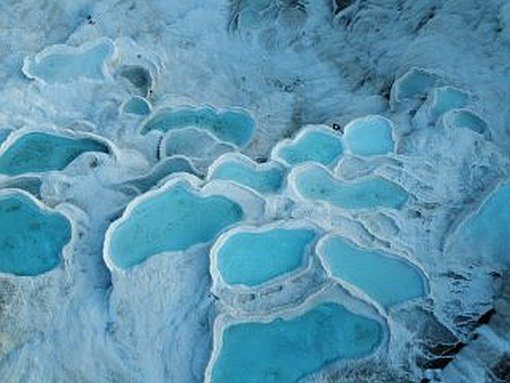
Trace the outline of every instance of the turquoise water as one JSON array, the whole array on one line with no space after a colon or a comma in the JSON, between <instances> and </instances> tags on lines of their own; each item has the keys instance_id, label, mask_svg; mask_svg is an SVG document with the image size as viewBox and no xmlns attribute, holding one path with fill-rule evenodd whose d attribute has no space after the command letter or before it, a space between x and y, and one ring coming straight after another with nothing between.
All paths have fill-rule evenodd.
<instances>
[{"instance_id":1,"label":"turquoise water","mask_svg":"<svg viewBox=\"0 0 510 383\"><path fill-rule=\"evenodd\" d=\"M486 200L477 212L470 217L459 227L458 231L453 238L454 242L451 244L462 254L467 254L478 255L485 258L490 258L510 265L510 182L505 182L498 187Z\"/></svg>"},{"instance_id":2,"label":"turquoise water","mask_svg":"<svg viewBox=\"0 0 510 383\"><path fill-rule=\"evenodd\" d=\"M92 151L108 153L109 149L106 145L98 141L91 139L74 139L42 132L30 132L16 139L5 151L0 157L0 174L13 175L17 175L25 173L36 173L63 169L71 162L83 153Z\"/></svg>"},{"instance_id":3,"label":"turquoise water","mask_svg":"<svg viewBox=\"0 0 510 383\"><path fill-rule=\"evenodd\" d=\"M187 158L174 156L166 158L154 166L151 172L148 174L139 178L126 182L136 188L143 193L155 186L167 176L173 173L182 172L193 174L196 173L191 163Z\"/></svg>"},{"instance_id":4,"label":"turquoise water","mask_svg":"<svg viewBox=\"0 0 510 383\"><path fill-rule=\"evenodd\" d=\"M42 185L42 181L39 177L33 176L21 176L17 177L8 177L7 179L0 181L0 189L12 188L16 189L20 189L28 192L36 197L40 196L40 189Z\"/></svg>"},{"instance_id":5,"label":"turquoise water","mask_svg":"<svg viewBox=\"0 0 510 383\"><path fill-rule=\"evenodd\" d=\"M62 249L71 240L71 225L66 217L58 213L43 211L28 197L20 193L13 192L0 196L0 271L22 276L32 276L42 274L59 265Z\"/></svg>"},{"instance_id":6,"label":"turquoise water","mask_svg":"<svg viewBox=\"0 0 510 383\"><path fill-rule=\"evenodd\" d=\"M344 137L345 146L349 149L352 154L363 156L381 155L393 152L395 144L392 135L392 126L390 121L383 117L379 116L370 116L368 117L360 118L353 121L346 126Z\"/></svg>"},{"instance_id":7,"label":"turquoise water","mask_svg":"<svg viewBox=\"0 0 510 383\"><path fill-rule=\"evenodd\" d=\"M158 130L163 132L167 132L174 129L179 129L192 126L209 131L215 135L219 140L231 143L240 146L245 146L251 139L255 129L255 121L248 113L240 110L228 110L220 112L210 107L201 107L199 108L185 108L173 110L168 109L158 112L154 117L150 118L142 128L141 134L145 134L152 130Z\"/></svg>"},{"instance_id":8,"label":"turquoise water","mask_svg":"<svg viewBox=\"0 0 510 383\"><path fill-rule=\"evenodd\" d=\"M400 260L386 255L382 252L362 249L341 237L337 236L328 238L323 244L321 254L327 266L331 271L333 275L357 287L384 307L388 307L411 299L424 296L426 292L426 285L425 278L419 269L404 260Z\"/></svg>"},{"instance_id":9,"label":"turquoise water","mask_svg":"<svg viewBox=\"0 0 510 383\"><path fill-rule=\"evenodd\" d=\"M0 129L0 144L4 142L10 134L13 131L10 129Z\"/></svg>"},{"instance_id":10,"label":"turquoise water","mask_svg":"<svg viewBox=\"0 0 510 383\"><path fill-rule=\"evenodd\" d=\"M301 378L335 361L362 357L372 353L381 342L383 337L382 326L374 320L352 313L339 304L330 302L320 304L302 315L289 319L276 319L268 323L260 323L256 322L236 324L226 328L223 333L221 349L212 370L211 379L212 383L279 383L296 382Z\"/></svg>"},{"instance_id":11,"label":"turquoise water","mask_svg":"<svg viewBox=\"0 0 510 383\"><path fill-rule=\"evenodd\" d=\"M269 168L260 169L255 169L247 164L239 161L225 161L214 169L210 176L211 179L218 179L229 180L248 187L261 193L274 193L281 189L285 178L285 170L281 167L277 166Z\"/></svg>"},{"instance_id":12,"label":"turquoise water","mask_svg":"<svg viewBox=\"0 0 510 383\"><path fill-rule=\"evenodd\" d=\"M215 158L227 152L236 150L236 146L230 143L220 142L210 133L204 130L200 130L195 128L185 128L180 130L175 130L167 134L162 141L159 149L161 157L176 155L182 155L191 158Z\"/></svg>"},{"instance_id":13,"label":"turquoise water","mask_svg":"<svg viewBox=\"0 0 510 383\"><path fill-rule=\"evenodd\" d=\"M222 278L227 284L236 285L256 286L277 277L295 270L302 266L307 249L312 243L316 235L315 231L307 229L271 229L258 232L238 232L229 237L217 251L217 268Z\"/></svg>"},{"instance_id":14,"label":"turquoise water","mask_svg":"<svg viewBox=\"0 0 510 383\"><path fill-rule=\"evenodd\" d=\"M201 197L190 191L180 183L170 188L138 203L133 209L127 219L122 221L111 233L111 239L108 250L112 260L118 267L126 269L141 263L153 255L168 251L183 251L194 245L212 240L220 231L242 219L244 215L242 208L236 203L222 196L215 196Z\"/></svg>"},{"instance_id":15,"label":"turquoise water","mask_svg":"<svg viewBox=\"0 0 510 383\"><path fill-rule=\"evenodd\" d=\"M334 178L324 169L320 167L311 167L298 173L295 179L296 188L305 199L324 201L336 206L347 209L360 209L380 207L386 207L398 209L403 206L408 199L408 194L399 186L385 179L378 177L373 177L355 182L343 182Z\"/></svg>"},{"instance_id":16,"label":"turquoise water","mask_svg":"<svg viewBox=\"0 0 510 383\"><path fill-rule=\"evenodd\" d=\"M456 127L469 129L475 132L483 135L489 133L488 127L486 122L471 111L463 109L453 110L450 115L451 123Z\"/></svg>"},{"instance_id":17,"label":"turquoise water","mask_svg":"<svg viewBox=\"0 0 510 383\"><path fill-rule=\"evenodd\" d=\"M39 62L33 61L28 63L27 71L30 76L37 77L49 83L62 83L74 80L81 77L98 80L104 79L103 71L103 67L105 60L112 56L114 49L112 42L106 39L82 52L71 51L68 53L56 53L45 55Z\"/></svg>"},{"instance_id":18,"label":"turquoise water","mask_svg":"<svg viewBox=\"0 0 510 383\"><path fill-rule=\"evenodd\" d=\"M418 68L413 68L400 78L395 84L397 96L398 99L407 99L421 97L425 96L431 87L435 85L439 77L433 74Z\"/></svg>"},{"instance_id":19,"label":"turquoise water","mask_svg":"<svg viewBox=\"0 0 510 383\"><path fill-rule=\"evenodd\" d=\"M314 130L307 130L287 146L282 146L277 150L276 157L283 160L290 165L295 165L309 161L320 163L327 166L335 162L343 152L341 137L332 132Z\"/></svg>"},{"instance_id":20,"label":"turquoise water","mask_svg":"<svg viewBox=\"0 0 510 383\"><path fill-rule=\"evenodd\" d=\"M453 109L465 107L469 99L468 94L458 89L451 87L441 87L433 90L432 94L432 98L431 113L433 117L437 118L449 111Z\"/></svg>"},{"instance_id":21,"label":"turquoise water","mask_svg":"<svg viewBox=\"0 0 510 383\"><path fill-rule=\"evenodd\" d=\"M123 109L123 111L130 114L141 115L147 115L150 113L151 109L149 102L143 98L139 97L132 97L128 102L124 104Z\"/></svg>"}]
</instances>

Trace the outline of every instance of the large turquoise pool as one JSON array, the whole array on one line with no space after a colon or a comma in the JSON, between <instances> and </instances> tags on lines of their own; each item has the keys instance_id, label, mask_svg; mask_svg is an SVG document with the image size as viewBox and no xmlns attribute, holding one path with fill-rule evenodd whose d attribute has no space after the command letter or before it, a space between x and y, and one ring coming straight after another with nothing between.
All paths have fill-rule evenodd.
<instances>
[{"instance_id":1,"label":"large turquoise pool","mask_svg":"<svg viewBox=\"0 0 510 383\"><path fill-rule=\"evenodd\" d=\"M379 251L362 249L351 242L339 236L329 236L320 245L320 253L325 265L330 271L332 275L341 279L358 288L384 307L388 307L411 299L424 296L427 292L427 286L425 277L419 269L403 259L399 259Z\"/></svg>"},{"instance_id":2,"label":"large turquoise pool","mask_svg":"<svg viewBox=\"0 0 510 383\"><path fill-rule=\"evenodd\" d=\"M292 229L274 228L274 224L270 229L239 231L232 233L216 250L217 269L220 275L227 284L234 285L244 285L252 287L269 281L299 268L305 263L306 256L316 236L315 230L302 228Z\"/></svg>"},{"instance_id":3,"label":"large turquoise pool","mask_svg":"<svg viewBox=\"0 0 510 383\"><path fill-rule=\"evenodd\" d=\"M4 174L12 176L27 173L37 173L56 170L62 170L71 162L84 152L89 152L93 151L98 152L109 153L108 145L93 139L84 138L80 139L71 138L44 132L30 132L21 136L12 142L3 152L0 156L0 174Z\"/></svg>"},{"instance_id":4,"label":"large turquoise pool","mask_svg":"<svg viewBox=\"0 0 510 383\"><path fill-rule=\"evenodd\" d=\"M242 207L235 202L222 196L215 195L203 197L190 190L182 183L178 183L162 191L158 191L149 197L142 197L142 200L133 202L129 210L111 231L107 250L112 260L118 267L126 269L141 263L152 256L167 251L183 251L194 245L212 240L223 229L241 220L244 215Z\"/></svg>"},{"instance_id":5,"label":"large turquoise pool","mask_svg":"<svg viewBox=\"0 0 510 383\"><path fill-rule=\"evenodd\" d=\"M63 247L70 241L72 231L70 222L66 217L58 213L43 210L27 195L14 191L0 195L0 271L22 276L34 276L51 270L59 264Z\"/></svg>"},{"instance_id":6,"label":"large turquoise pool","mask_svg":"<svg viewBox=\"0 0 510 383\"><path fill-rule=\"evenodd\" d=\"M304 377L335 361L361 357L370 354L381 343L383 336L382 326L374 320L352 313L339 304L328 302L319 305L299 316L289 319L276 319L268 323L254 322L236 324L226 328L222 335L220 351L211 373L211 383L270 383L295 382Z\"/></svg>"}]
</instances>

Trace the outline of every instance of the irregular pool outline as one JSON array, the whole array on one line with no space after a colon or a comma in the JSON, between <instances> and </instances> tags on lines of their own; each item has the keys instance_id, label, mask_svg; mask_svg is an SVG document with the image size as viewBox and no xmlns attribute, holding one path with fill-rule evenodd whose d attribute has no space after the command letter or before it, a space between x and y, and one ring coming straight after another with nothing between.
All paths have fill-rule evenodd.
<instances>
[{"instance_id":1,"label":"irregular pool outline","mask_svg":"<svg viewBox=\"0 0 510 383\"><path fill-rule=\"evenodd\" d=\"M439 85L441 78L436 72L423 68L415 66L412 66L395 80L391 86L390 95L390 105L393 109L398 105L406 101L418 98L419 95L426 96L432 88ZM402 95L402 88L409 79L417 75L421 75L430 79L430 83L424 86L423 89L417 91L414 95L408 96Z\"/></svg>"},{"instance_id":2,"label":"irregular pool outline","mask_svg":"<svg viewBox=\"0 0 510 383\"><path fill-rule=\"evenodd\" d=\"M392 254L386 250L374 248L369 248L360 244L349 238L337 233L328 233L319 239L316 248L316 254L323 268L330 279L338 283L356 298L368 303L376 307L379 313L384 314L394 307L410 304L408 303L426 299L431 296L430 278L421 265L401 255ZM373 298L361 288L347 281L340 277L334 275L329 263L325 258L324 247L329 240L336 237L347 242L353 246L365 251L381 253L381 256L396 260L405 263L411 268L418 271L422 277L424 295L421 297L417 297L391 305L386 307Z\"/></svg>"},{"instance_id":3,"label":"irregular pool outline","mask_svg":"<svg viewBox=\"0 0 510 383\"><path fill-rule=\"evenodd\" d=\"M135 95L130 98L123 103L121 105L120 109L123 114L126 115L134 117L142 118L146 116L151 114L152 110L152 107L149 101L143 97L137 96ZM133 111L128 111L126 108L130 106L133 102L137 102L143 104L146 108L147 106L147 113L137 113Z\"/></svg>"},{"instance_id":4,"label":"irregular pool outline","mask_svg":"<svg viewBox=\"0 0 510 383\"><path fill-rule=\"evenodd\" d=\"M377 115L368 115L363 117L355 118L345 125L345 131L342 137L344 152L351 155L366 158L376 158L381 157L388 156L395 153L398 142L398 138L396 134L396 130L395 123L390 119L384 116L375 114ZM356 128L361 131L364 128L357 125L362 124L365 122L371 123L374 122L379 123L387 125L390 129L390 134L393 146L393 148L387 152L368 154L363 154L353 152L351 145L347 143L350 130ZM355 133L351 133L353 134L352 138L355 138Z\"/></svg>"},{"instance_id":5,"label":"irregular pool outline","mask_svg":"<svg viewBox=\"0 0 510 383\"><path fill-rule=\"evenodd\" d=\"M142 122L139 131L142 136L149 134L154 131L160 134L166 134L174 130L179 130L191 127L209 132L212 135L220 142L228 143L237 147L243 148L249 145L252 141L255 135L257 125L255 117L246 109L238 106L226 107L217 107L211 104L192 105L186 105L186 104L178 106L167 105L163 105L153 110ZM189 112L194 113L207 112L212 113L216 117L231 113L242 115L249 121L250 126L248 127L250 131L245 139L243 139L238 142L232 142L221 138L209 130L199 126L192 124L187 125L177 128L165 130L161 130L156 128L150 129L147 128L148 124L154 119L161 115L166 114L180 113L182 112Z\"/></svg>"},{"instance_id":6,"label":"irregular pool outline","mask_svg":"<svg viewBox=\"0 0 510 383\"><path fill-rule=\"evenodd\" d=\"M142 194L153 188L160 187L170 176L175 175L181 173L188 173L188 172L182 170L174 172L170 172L162 177L153 176L158 173L164 174L166 172L165 168L173 162L177 161L181 161L189 165L191 173L190 174L197 176L198 178L201 174L195 167L191 161L186 156L178 155L174 155L165 158L157 163L147 172L137 177L129 179L123 183L128 186L134 188L138 194ZM144 191L141 190L137 183L142 183L146 180L150 179L151 177L160 178L150 188Z\"/></svg>"},{"instance_id":7,"label":"irregular pool outline","mask_svg":"<svg viewBox=\"0 0 510 383\"><path fill-rule=\"evenodd\" d=\"M171 251L164 251L156 254L152 254L141 262L125 269L117 265L111 257L110 252L111 241L116 228L128 220L131 216L134 209L145 201L164 193L169 190L175 187L184 185L191 193L201 198L205 198L211 196L222 196L240 205L243 209L244 216L242 220L237 223L251 222L256 223L262 220L265 215L266 201L248 189L244 188L232 183L221 181L214 181L204 185L200 179L188 173L176 173L169 178L161 187L151 190L134 198L129 203L120 217L109 225L106 231L103 244L103 258L105 263L111 272L126 274L137 268L142 267L148 261L153 258L166 254L185 254L205 245L214 243L215 241L222 232L229 230L227 226L209 241L194 244L185 250Z\"/></svg>"},{"instance_id":8,"label":"irregular pool outline","mask_svg":"<svg viewBox=\"0 0 510 383\"><path fill-rule=\"evenodd\" d=\"M75 206L67 203L60 204L54 208L49 207L25 190L14 188L7 188L3 189L0 189L0 198L5 195L16 194L23 196L35 204L41 214L48 215L60 215L68 221L70 228L70 238L68 242L61 247L58 264L54 267L44 272L34 275L18 275L11 273L0 271L0 277L8 279L17 279L21 278L25 279L42 278L47 278L49 274L57 271L58 270L62 271L65 267L66 260L73 254L71 250L79 237L78 233L78 229L75 218L74 218L71 213L70 209L65 208L68 207L76 208Z\"/></svg>"},{"instance_id":9,"label":"irregular pool outline","mask_svg":"<svg viewBox=\"0 0 510 383\"><path fill-rule=\"evenodd\" d=\"M118 53L114 41L107 37L101 37L93 41L84 43L79 46L74 46L63 44L50 45L34 55L25 56L23 60L22 72L27 78L35 80L42 84L63 84L80 80L85 80L93 82L101 82L108 79L112 79L107 67L109 63L115 60ZM95 79L85 76L79 76L73 79L65 81L48 82L39 76L31 73L30 67L33 65L37 65L46 58L56 54L61 55L79 56L103 44L107 45L111 52L106 56L101 65L102 79Z\"/></svg>"},{"instance_id":10,"label":"irregular pool outline","mask_svg":"<svg viewBox=\"0 0 510 383\"><path fill-rule=\"evenodd\" d=\"M448 129L466 129L471 131L483 137L488 140L492 140L492 135L490 130L489 125L485 119L481 116L475 112L467 108L456 108L450 110L441 116L437 121L437 126L441 128ZM483 132L479 132L472 129L466 126L458 125L455 121L456 116L460 114L465 114L470 116L477 120L484 128Z\"/></svg>"},{"instance_id":11,"label":"irregular pool outline","mask_svg":"<svg viewBox=\"0 0 510 383\"><path fill-rule=\"evenodd\" d=\"M334 167L343 156L345 149L342 137L326 125L305 125L291 138L287 138L279 141L272 149L270 157L273 161L278 162L287 167L295 167L307 162L313 162L318 163L318 162L310 160L295 164L289 164L285 159L281 157L280 152L283 150L296 145L304 139L306 139L306 135L313 133L318 133L330 136L330 137L338 142L340 146L340 153L326 166L330 167Z\"/></svg>"},{"instance_id":12,"label":"irregular pool outline","mask_svg":"<svg viewBox=\"0 0 510 383\"><path fill-rule=\"evenodd\" d=\"M287 168L280 163L272 160L262 163L257 163L250 158L238 152L233 152L231 153L226 153L217 158L209 167L206 179L209 182L215 179L223 179L221 178L213 178L215 171L224 164L233 163L237 163L254 172L257 173L269 171L273 169L282 171L282 182L280 187L278 190L274 191L261 192L247 185L234 180L228 180L249 188L260 194L275 195L286 189L287 183Z\"/></svg>"},{"instance_id":13,"label":"irregular pool outline","mask_svg":"<svg viewBox=\"0 0 510 383\"><path fill-rule=\"evenodd\" d=\"M242 223L222 233L215 241L210 251L210 263L209 270L212 281L211 291L220 293L223 289L238 294L246 294L264 290L273 286L284 284L286 280L294 279L307 273L311 270L315 256L315 249L317 244L324 233L324 230L311 220L305 219L297 219L293 220L285 220L275 221L259 226L247 225ZM218 251L232 236L241 233L245 233L256 234L271 231L276 229L285 229L289 230L296 229L309 229L315 232L314 239L306 245L302 255L301 264L298 268L281 274L262 283L252 286L241 284L232 285L225 282L218 268Z\"/></svg>"},{"instance_id":14,"label":"irregular pool outline","mask_svg":"<svg viewBox=\"0 0 510 383\"><path fill-rule=\"evenodd\" d=\"M11 133L4 142L0 144L0 157L12 147L19 139L28 134L35 133L39 133L56 136L73 140L79 140L83 139L95 141L103 145L108 149L108 153L98 152L111 156L116 159L120 157L120 152L116 146L111 141L104 137L90 132L80 131L76 131L65 128L58 128L52 125L43 125L36 128L34 127L27 127L16 130ZM39 177L44 174L63 171L74 162L87 153L99 153L92 151L84 151L71 161L61 170L49 170L41 172L31 172L21 173L14 176L0 173L0 179L4 177L16 177L20 176L27 177Z\"/></svg>"},{"instance_id":15,"label":"irregular pool outline","mask_svg":"<svg viewBox=\"0 0 510 383\"><path fill-rule=\"evenodd\" d=\"M447 235L442 245L441 251L443 253L452 251L455 247L455 242L461 235L463 229L479 216L490 200L500 192L502 188L510 187L510 178L504 178L497 183L494 187L482 194L482 198L477 202L475 206L471 208L459 215L453 224L453 228L445 232Z\"/></svg>"},{"instance_id":16,"label":"irregular pool outline","mask_svg":"<svg viewBox=\"0 0 510 383\"><path fill-rule=\"evenodd\" d=\"M413 195L401 186L387 179L383 176L370 174L362 177L346 180L340 179L327 167L321 164L313 162L307 162L292 168L287 177L288 182L288 186L287 190L289 197L298 201L316 204L320 204L332 210L345 213L349 216L353 213L365 212L372 213L378 213L390 210L402 210L413 196ZM308 198L302 194L297 186L296 179L301 173L314 169L326 172L330 178L336 181L347 184L355 184L372 179L378 178L393 184L401 189L407 194L408 198L399 208L395 208L378 205L373 207L359 208L347 208L335 205L325 200L313 200Z\"/></svg>"},{"instance_id":17,"label":"irregular pool outline","mask_svg":"<svg viewBox=\"0 0 510 383\"><path fill-rule=\"evenodd\" d=\"M165 133L160 142L158 146L158 154L161 159L169 157L178 155L182 155L186 157L193 162L213 160L209 158L179 154L172 154L169 156L167 152L167 145L168 141L172 140L172 136L185 133L189 134L193 134L194 131L200 134L209 139L212 144L207 146L211 148L224 147L227 151L222 153L220 156L226 154L231 151L234 152L238 150L238 147L234 144L219 140L218 138L209 131L192 126L183 128L171 130Z\"/></svg>"},{"instance_id":18,"label":"irregular pool outline","mask_svg":"<svg viewBox=\"0 0 510 383\"><path fill-rule=\"evenodd\" d=\"M260 315L245 315L234 312L224 312L220 314L215 318L213 328L213 341L211 353L204 375L204 383L212 383L212 372L223 346L223 333L228 327L239 324L255 322L262 323L269 323L277 319L289 320L302 315L323 303L329 302L338 304L353 314L369 318L379 323L381 330L379 344L374 347L372 353L360 358L331 361L322 366L321 370L325 368L336 366L342 366L353 360L359 360L365 358L375 357L386 349L390 339L390 332L387 317L379 312L377 308L363 300L360 300L345 293L339 296L337 292L333 290L332 285L326 285L306 298L305 300L296 306L288 307L266 314ZM345 291L341 285L337 284L339 288Z\"/></svg>"}]
</instances>

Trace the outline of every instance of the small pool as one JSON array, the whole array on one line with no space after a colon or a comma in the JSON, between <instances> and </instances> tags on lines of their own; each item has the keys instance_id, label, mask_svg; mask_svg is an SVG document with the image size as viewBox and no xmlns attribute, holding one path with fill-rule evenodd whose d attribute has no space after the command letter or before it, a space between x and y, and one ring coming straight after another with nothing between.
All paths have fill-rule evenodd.
<instances>
[{"instance_id":1,"label":"small pool","mask_svg":"<svg viewBox=\"0 0 510 383\"><path fill-rule=\"evenodd\" d=\"M456 250L460 256L468 255L484 257L486 259L490 258L508 265L510 264L510 182L503 183L492 192L481 205L480 208L467 218L460 226L456 232L449 240L448 251Z\"/></svg>"},{"instance_id":2,"label":"small pool","mask_svg":"<svg viewBox=\"0 0 510 383\"><path fill-rule=\"evenodd\" d=\"M272 225L268 228L254 228L236 229L226 234L223 240L214 247L212 255L215 259L217 270L224 282L230 285L243 285L251 287L265 283L280 276L293 272L305 265L308 254L317 235L316 231L310 228L282 228Z\"/></svg>"},{"instance_id":3,"label":"small pool","mask_svg":"<svg viewBox=\"0 0 510 383\"><path fill-rule=\"evenodd\" d=\"M379 251L364 249L341 237L332 235L322 239L318 247L318 252L327 268L332 275L358 288L385 308L415 298L422 297L427 294L427 286L425 277L421 271L406 260L397 258Z\"/></svg>"},{"instance_id":4,"label":"small pool","mask_svg":"<svg viewBox=\"0 0 510 383\"><path fill-rule=\"evenodd\" d=\"M347 124L345 128L345 132L343 138L346 150L353 154L363 156L371 156L388 154L394 152L395 143L393 137L393 123L385 117L375 115L356 119Z\"/></svg>"},{"instance_id":5,"label":"small pool","mask_svg":"<svg viewBox=\"0 0 510 383\"><path fill-rule=\"evenodd\" d=\"M267 383L296 382L308 375L336 361L362 357L374 352L383 339L383 328L377 321L351 312L337 303L326 302L318 305L299 316L287 319L277 318L267 323L259 322L251 322L235 324L224 329L221 339L221 348L212 368L210 379L211 383Z\"/></svg>"},{"instance_id":6,"label":"small pool","mask_svg":"<svg viewBox=\"0 0 510 383\"><path fill-rule=\"evenodd\" d=\"M127 182L126 183L133 186L142 193L144 193L156 185L166 177L173 173L184 172L191 174L197 175L195 169L191 163L186 157L180 156L172 156L165 159L155 165L149 173L145 175Z\"/></svg>"},{"instance_id":7,"label":"small pool","mask_svg":"<svg viewBox=\"0 0 510 383\"><path fill-rule=\"evenodd\" d=\"M84 152L98 152L109 153L110 150L106 144L90 138L72 138L44 132L29 132L17 138L6 147L3 147L0 156L0 174L3 174L12 176L27 173L37 173L64 169L66 166Z\"/></svg>"},{"instance_id":8,"label":"small pool","mask_svg":"<svg viewBox=\"0 0 510 383\"><path fill-rule=\"evenodd\" d=\"M141 116L150 114L151 110L151 106L147 100L141 97L135 96L129 100L123 105L122 109L125 113L137 115Z\"/></svg>"},{"instance_id":9,"label":"small pool","mask_svg":"<svg viewBox=\"0 0 510 383\"><path fill-rule=\"evenodd\" d=\"M48 83L63 83L75 80L79 78L86 78L94 80L101 80L105 78L105 62L113 56L114 50L114 46L112 41L108 39L101 39L91 44L87 44L78 48L62 45L51 46L35 56L25 58L23 67L23 71L27 77L40 79Z\"/></svg>"},{"instance_id":10,"label":"small pool","mask_svg":"<svg viewBox=\"0 0 510 383\"><path fill-rule=\"evenodd\" d=\"M241 109L234 108L223 110L217 110L208 106L202 107L184 107L176 109L164 109L159 111L144 124L140 133L145 134L153 130L157 130L162 132L189 127L194 127L206 130L215 135L219 140L233 144L240 147L244 147L250 142L255 130L255 122L249 113Z\"/></svg>"},{"instance_id":11,"label":"small pool","mask_svg":"<svg viewBox=\"0 0 510 383\"><path fill-rule=\"evenodd\" d=\"M314 201L323 201L335 206L346 209L366 209L380 207L399 209L406 203L409 197L405 190L399 186L383 178L375 176L357 181L344 182L334 178L328 170L323 167L311 164L298 169L293 173L292 178L296 190L303 198Z\"/></svg>"},{"instance_id":12,"label":"small pool","mask_svg":"<svg viewBox=\"0 0 510 383\"><path fill-rule=\"evenodd\" d=\"M0 272L23 276L35 276L46 272L56 267L60 262L63 247L71 240L72 229L69 220L64 216L58 213L43 209L29 196L20 192L11 191L0 193Z\"/></svg>"},{"instance_id":13,"label":"small pool","mask_svg":"<svg viewBox=\"0 0 510 383\"><path fill-rule=\"evenodd\" d=\"M118 267L126 269L141 263L153 255L169 251L184 251L197 244L210 241L221 231L231 225L242 220L244 216L243 208L233 201L221 195L202 196L191 190L183 182L178 182L167 188L163 188L133 201L124 214L108 231L106 249L111 259Z\"/></svg>"},{"instance_id":14,"label":"small pool","mask_svg":"<svg viewBox=\"0 0 510 383\"><path fill-rule=\"evenodd\" d=\"M469 100L469 95L465 92L459 89L450 86L446 86L433 89L430 96L430 115L436 119L452 109L462 108L466 106Z\"/></svg>"},{"instance_id":15,"label":"small pool","mask_svg":"<svg viewBox=\"0 0 510 383\"><path fill-rule=\"evenodd\" d=\"M287 165L292 166L305 162L316 162L327 166L337 162L343 151L341 136L337 134L328 127L324 126L309 126L300 131L296 137L292 140L284 140L275 147L273 151L273 158L282 162Z\"/></svg>"},{"instance_id":16,"label":"small pool","mask_svg":"<svg viewBox=\"0 0 510 383\"><path fill-rule=\"evenodd\" d=\"M490 133L488 125L484 119L473 112L467 109L453 109L444 115L442 121L443 126L447 128L463 128L471 130L477 133L486 137L486 138L490 138Z\"/></svg>"},{"instance_id":17,"label":"small pool","mask_svg":"<svg viewBox=\"0 0 510 383\"><path fill-rule=\"evenodd\" d=\"M212 161L221 155L236 150L236 146L232 144L219 141L216 137L207 131L191 127L171 131L166 134L160 144L159 151L161 159L168 156L180 155L185 156L193 160L198 159Z\"/></svg>"},{"instance_id":18,"label":"small pool","mask_svg":"<svg viewBox=\"0 0 510 383\"><path fill-rule=\"evenodd\" d=\"M406 99L410 99L423 98L427 95L428 91L438 83L439 78L436 74L420 68L410 68L410 70L394 82L392 89L392 100L399 101Z\"/></svg>"},{"instance_id":19,"label":"small pool","mask_svg":"<svg viewBox=\"0 0 510 383\"><path fill-rule=\"evenodd\" d=\"M217 163L212 165L208 179L219 179L228 180L248 187L261 193L275 193L281 189L284 183L286 172L284 167L276 163L268 163L260 165L257 164L247 157L240 155L226 156L219 159Z\"/></svg>"}]
</instances>

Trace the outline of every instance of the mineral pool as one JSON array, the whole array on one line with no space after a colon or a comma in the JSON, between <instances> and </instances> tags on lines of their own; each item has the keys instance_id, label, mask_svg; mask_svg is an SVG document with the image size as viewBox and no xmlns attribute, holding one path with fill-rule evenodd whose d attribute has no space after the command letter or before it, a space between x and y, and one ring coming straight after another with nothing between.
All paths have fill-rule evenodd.
<instances>
[{"instance_id":1,"label":"mineral pool","mask_svg":"<svg viewBox=\"0 0 510 383\"><path fill-rule=\"evenodd\" d=\"M248 187L261 193L274 193L280 190L284 182L286 173L283 167L276 164L262 168L256 168L256 164L250 164L243 161L229 160L223 161L213 168L209 178L212 179L218 179L229 180Z\"/></svg>"},{"instance_id":2,"label":"mineral pool","mask_svg":"<svg viewBox=\"0 0 510 383\"><path fill-rule=\"evenodd\" d=\"M99 152L108 153L109 149L107 145L96 140L87 138L77 139L44 132L29 132L19 137L4 149L0 155L0 174L10 175L11 176L26 173L38 173L56 170L62 170L71 162L84 152Z\"/></svg>"},{"instance_id":3,"label":"mineral pool","mask_svg":"<svg viewBox=\"0 0 510 383\"><path fill-rule=\"evenodd\" d=\"M340 208L349 209L364 209L382 207L398 209L402 207L408 199L408 195L404 189L397 185L381 177L372 177L353 182L344 182L334 178L326 169L318 166L305 166L296 173L294 180L296 189L303 198L314 201L323 201Z\"/></svg>"},{"instance_id":4,"label":"mineral pool","mask_svg":"<svg viewBox=\"0 0 510 383\"><path fill-rule=\"evenodd\" d=\"M319 163L327 166L332 164L337 161L343 151L342 141L339 135L325 127L317 128L313 127L303 129L296 137L293 141L284 142L275 148L273 155L275 159L291 166L310 161Z\"/></svg>"},{"instance_id":5,"label":"mineral pool","mask_svg":"<svg viewBox=\"0 0 510 383\"><path fill-rule=\"evenodd\" d=\"M368 116L351 121L345 128L345 133L343 138L346 149L351 153L356 155L365 156L383 155L393 152L395 144L392 135L393 128L391 121L381 116Z\"/></svg>"},{"instance_id":6,"label":"mineral pool","mask_svg":"<svg viewBox=\"0 0 510 383\"><path fill-rule=\"evenodd\" d=\"M33 199L19 192L13 191L0 195L0 272L23 276L35 276L46 272L54 268L59 264L64 246L70 241L72 232L69 220L61 214L43 209L36 204Z\"/></svg>"},{"instance_id":7,"label":"mineral pool","mask_svg":"<svg viewBox=\"0 0 510 383\"><path fill-rule=\"evenodd\" d=\"M102 80L104 77L104 69L105 61L113 55L114 49L112 41L108 39L102 39L87 48L74 48L66 46L58 46L40 54L34 58L26 60L24 66L24 72L30 77L41 79L48 83L63 83L75 80L81 78L85 78L95 80Z\"/></svg>"},{"instance_id":8,"label":"mineral pool","mask_svg":"<svg viewBox=\"0 0 510 383\"><path fill-rule=\"evenodd\" d=\"M320 304L299 316L288 319L278 318L266 323L262 322L252 322L235 324L228 327L223 331L220 350L212 370L211 383L265 383L296 382L308 375L333 362L366 356L371 353L381 342L383 335L382 326L376 321L353 313L337 303L328 302Z\"/></svg>"},{"instance_id":9,"label":"mineral pool","mask_svg":"<svg viewBox=\"0 0 510 383\"><path fill-rule=\"evenodd\" d=\"M238 146L244 146L248 144L251 139L255 129L255 121L248 113L240 109L229 109L222 111L209 107L190 108L168 109L164 109L158 112L148 120L142 128L142 135L154 130L163 132L167 132L174 129L181 129L187 127L195 127L206 130L214 134L219 140L231 143Z\"/></svg>"},{"instance_id":10,"label":"mineral pool","mask_svg":"<svg viewBox=\"0 0 510 383\"><path fill-rule=\"evenodd\" d=\"M423 274L419 269L403 259L399 259L379 251L367 250L359 247L339 236L331 236L326 238L320 246L320 253L325 264L332 275L356 287L383 306L388 307L415 298L422 297L427 293L426 280Z\"/></svg>"},{"instance_id":11,"label":"mineral pool","mask_svg":"<svg viewBox=\"0 0 510 383\"><path fill-rule=\"evenodd\" d=\"M167 189L158 191L150 197L145 197L133 203L128 213L124 215L112 231L107 250L112 260L118 267L126 269L141 263L150 257L163 252L178 251L183 251L194 245L212 240L219 232L242 219L244 214L241 206L225 197L215 195L203 197L190 190L180 183Z\"/></svg>"},{"instance_id":12,"label":"mineral pool","mask_svg":"<svg viewBox=\"0 0 510 383\"><path fill-rule=\"evenodd\" d=\"M315 230L303 228L291 229L269 228L271 229L240 231L230 234L216 251L217 266L219 274L226 283L232 285L243 285L251 287L265 283L275 278L289 273L296 270L305 264L306 256L316 235Z\"/></svg>"}]
</instances>

